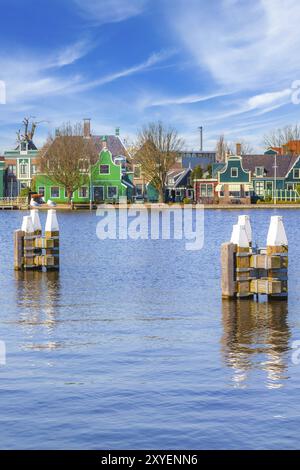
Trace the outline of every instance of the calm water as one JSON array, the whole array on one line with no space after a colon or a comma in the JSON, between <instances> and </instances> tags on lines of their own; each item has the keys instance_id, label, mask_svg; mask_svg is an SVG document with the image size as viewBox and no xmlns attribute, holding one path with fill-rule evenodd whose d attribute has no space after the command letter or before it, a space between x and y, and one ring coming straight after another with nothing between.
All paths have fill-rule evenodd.
<instances>
[{"instance_id":1,"label":"calm water","mask_svg":"<svg viewBox=\"0 0 300 470\"><path fill-rule=\"evenodd\" d=\"M24 275L14 274L12 232L20 226L22 214L18 212L0 212L0 340L5 341L7 349L7 366L0 366L0 447L7 449L84 448L88 449L149 448L194 448L203 449L246 448L297 448L300 444L300 366L292 363L292 342L300 339L299 285L300 281L300 211L250 211L256 240L264 245L270 215L283 214L290 243L290 292L289 303L222 302L220 288L219 247L228 238L239 211L205 211L205 248L198 252L185 251L183 241L99 241L96 236L97 216L93 213L59 213L61 229L61 275L36 273Z\"/></svg>"}]
</instances>

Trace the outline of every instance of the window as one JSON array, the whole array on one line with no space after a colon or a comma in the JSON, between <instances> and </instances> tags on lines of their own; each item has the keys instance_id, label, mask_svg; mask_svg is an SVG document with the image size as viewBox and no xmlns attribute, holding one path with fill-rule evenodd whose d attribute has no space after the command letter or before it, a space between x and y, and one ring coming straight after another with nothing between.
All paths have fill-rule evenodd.
<instances>
[{"instance_id":1,"label":"window","mask_svg":"<svg viewBox=\"0 0 300 470\"><path fill-rule=\"evenodd\" d=\"M206 197L206 186L207 185L203 184L202 183L200 193L202 197Z\"/></svg>"},{"instance_id":2,"label":"window","mask_svg":"<svg viewBox=\"0 0 300 470\"><path fill-rule=\"evenodd\" d=\"M16 165L12 164L13 165L8 165L8 175L13 176L11 175L16 175Z\"/></svg>"},{"instance_id":3,"label":"window","mask_svg":"<svg viewBox=\"0 0 300 470\"><path fill-rule=\"evenodd\" d=\"M39 187L38 189L38 193L44 197L45 193L45 187Z\"/></svg>"},{"instance_id":4,"label":"window","mask_svg":"<svg viewBox=\"0 0 300 470\"><path fill-rule=\"evenodd\" d=\"M59 192L60 194L59 188L60 187L51 187L51 198L59 198Z\"/></svg>"},{"instance_id":5,"label":"window","mask_svg":"<svg viewBox=\"0 0 300 470\"><path fill-rule=\"evenodd\" d=\"M26 177L28 174L28 167L27 163L21 163L20 166L20 176L22 177Z\"/></svg>"},{"instance_id":6,"label":"window","mask_svg":"<svg viewBox=\"0 0 300 470\"><path fill-rule=\"evenodd\" d=\"M34 164L33 164L31 169L32 173L32 175L35 175L37 172L37 166Z\"/></svg>"},{"instance_id":7,"label":"window","mask_svg":"<svg viewBox=\"0 0 300 470\"><path fill-rule=\"evenodd\" d=\"M134 166L134 177L136 178L140 178L141 176L141 167L139 166Z\"/></svg>"},{"instance_id":8,"label":"window","mask_svg":"<svg viewBox=\"0 0 300 470\"><path fill-rule=\"evenodd\" d=\"M300 169L294 169L294 179L300 179Z\"/></svg>"},{"instance_id":9,"label":"window","mask_svg":"<svg viewBox=\"0 0 300 470\"><path fill-rule=\"evenodd\" d=\"M118 192L118 188L115 186L108 186L107 189L107 195L109 199L117 197Z\"/></svg>"},{"instance_id":10,"label":"window","mask_svg":"<svg viewBox=\"0 0 300 470\"><path fill-rule=\"evenodd\" d=\"M88 198L88 187L84 186L80 188L78 192L79 193L79 197L82 198Z\"/></svg>"},{"instance_id":11,"label":"window","mask_svg":"<svg viewBox=\"0 0 300 470\"><path fill-rule=\"evenodd\" d=\"M103 165L105 164L101 165L100 166L100 174L110 174L110 169L109 165Z\"/></svg>"},{"instance_id":12,"label":"window","mask_svg":"<svg viewBox=\"0 0 300 470\"><path fill-rule=\"evenodd\" d=\"M207 195L208 197L212 197L213 195L213 186L212 184L208 184L207 187Z\"/></svg>"},{"instance_id":13,"label":"window","mask_svg":"<svg viewBox=\"0 0 300 470\"><path fill-rule=\"evenodd\" d=\"M28 146L27 142L21 142L21 152L26 152L28 150Z\"/></svg>"},{"instance_id":14,"label":"window","mask_svg":"<svg viewBox=\"0 0 300 470\"><path fill-rule=\"evenodd\" d=\"M230 191L229 194L230 197L236 198L240 198L240 191Z\"/></svg>"},{"instance_id":15,"label":"window","mask_svg":"<svg viewBox=\"0 0 300 470\"><path fill-rule=\"evenodd\" d=\"M137 184L135 187L136 190L135 193L137 196L142 196L143 194L143 185L141 184Z\"/></svg>"},{"instance_id":16,"label":"window","mask_svg":"<svg viewBox=\"0 0 300 470\"><path fill-rule=\"evenodd\" d=\"M256 194L259 196L263 196L264 194L264 182L256 182L256 186L255 184L256 190Z\"/></svg>"},{"instance_id":17,"label":"window","mask_svg":"<svg viewBox=\"0 0 300 470\"><path fill-rule=\"evenodd\" d=\"M263 177L264 175L264 167L256 167L255 169L255 173L257 177Z\"/></svg>"},{"instance_id":18,"label":"window","mask_svg":"<svg viewBox=\"0 0 300 470\"><path fill-rule=\"evenodd\" d=\"M290 183L288 183L287 186L287 190L294 190L294 184Z\"/></svg>"},{"instance_id":19,"label":"window","mask_svg":"<svg viewBox=\"0 0 300 470\"><path fill-rule=\"evenodd\" d=\"M66 188L64 188L64 197L67 198L68 198L68 192Z\"/></svg>"},{"instance_id":20,"label":"window","mask_svg":"<svg viewBox=\"0 0 300 470\"><path fill-rule=\"evenodd\" d=\"M238 176L238 168L231 168L231 177L237 178Z\"/></svg>"}]
</instances>

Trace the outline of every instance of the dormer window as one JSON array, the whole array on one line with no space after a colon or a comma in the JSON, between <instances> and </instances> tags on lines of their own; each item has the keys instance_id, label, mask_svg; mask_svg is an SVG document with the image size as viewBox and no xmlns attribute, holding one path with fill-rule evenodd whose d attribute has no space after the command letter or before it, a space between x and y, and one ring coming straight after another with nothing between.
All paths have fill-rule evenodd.
<instances>
[{"instance_id":1,"label":"dormer window","mask_svg":"<svg viewBox=\"0 0 300 470\"><path fill-rule=\"evenodd\" d=\"M27 152L28 150L28 143L26 142L21 142L21 145L20 146L21 152Z\"/></svg>"},{"instance_id":2,"label":"dormer window","mask_svg":"<svg viewBox=\"0 0 300 470\"><path fill-rule=\"evenodd\" d=\"M300 179L300 169L294 169L294 179Z\"/></svg>"},{"instance_id":3,"label":"dormer window","mask_svg":"<svg viewBox=\"0 0 300 470\"><path fill-rule=\"evenodd\" d=\"M264 167L256 167L255 169L255 173L257 177L263 177L264 175Z\"/></svg>"},{"instance_id":4,"label":"dormer window","mask_svg":"<svg viewBox=\"0 0 300 470\"><path fill-rule=\"evenodd\" d=\"M234 167L235 168L231 168L231 177L233 178L237 178L238 176L238 168Z\"/></svg>"}]
</instances>

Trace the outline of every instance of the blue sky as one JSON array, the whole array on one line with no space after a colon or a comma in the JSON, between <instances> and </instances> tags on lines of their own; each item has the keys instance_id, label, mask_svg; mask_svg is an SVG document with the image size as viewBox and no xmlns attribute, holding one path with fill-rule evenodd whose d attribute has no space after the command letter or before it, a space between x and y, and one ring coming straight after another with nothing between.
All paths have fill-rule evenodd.
<instances>
[{"instance_id":1,"label":"blue sky","mask_svg":"<svg viewBox=\"0 0 300 470\"><path fill-rule=\"evenodd\" d=\"M262 148L263 135L274 128L298 122L300 107L292 103L292 83L300 78L300 57L298 53L300 44L300 3L295 0L129 0L1 0L1 17L0 80L6 83L7 103L0 105L0 152L15 145L15 134L24 116L35 116L37 121L44 121L38 131L36 142L41 146L49 132L65 121L77 122L86 117L92 118L92 127L95 133L113 133L116 126L121 126L121 136L133 142L138 129L146 122L159 119L175 127L185 140L187 148L197 149L199 145L198 126L204 125L204 147L213 150L219 134L224 134L228 141L246 140L258 151Z\"/></svg>"}]
</instances>

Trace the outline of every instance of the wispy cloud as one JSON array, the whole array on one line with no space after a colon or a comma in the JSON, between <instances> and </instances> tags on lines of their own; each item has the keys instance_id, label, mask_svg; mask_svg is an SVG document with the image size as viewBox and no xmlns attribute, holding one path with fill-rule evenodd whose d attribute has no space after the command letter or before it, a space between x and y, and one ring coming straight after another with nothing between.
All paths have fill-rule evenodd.
<instances>
[{"instance_id":1,"label":"wispy cloud","mask_svg":"<svg viewBox=\"0 0 300 470\"><path fill-rule=\"evenodd\" d=\"M275 77L278 82L288 79L294 80L298 73L300 64L300 57L292 53L300 47L300 36L298 32L298 27L300 19L300 5L298 0L267 0L239 1L232 5L232 0L221 0L203 8L203 3L196 0L190 0L188 9L184 0L174 0L175 6L170 12L172 26L180 36L182 42L192 55L201 70L207 69L218 84L229 85L235 90L271 84Z\"/></svg>"},{"instance_id":2,"label":"wispy cloud","mask_svg":"<svg viewBox=\"0 0 300 470\"><path fill-rule=\"evenodd\" d=\"M87 83L80 85L73 90L75 91L82 91L93 88L101 86L106 84L111 83L119 79L150 70L151 68L173 56L177 52L174 50L165 50L151 54L149 58L142 62L138 64L104 76L96 80L91 81Z\"/></svg>"},{"instance_id":3,"label":"wispy cloud","mask_svg":"<svg viewBox=\"0 0 300 470\"><path fill-rule=\"evenodd\" d=\"M73 0L78 8L81 14L92 23L97 24L103 24L123 21L131 17L139 15L144 9L148 1L149 0Z\"/></svg>"},{"instance_id":4,"label":"wispy cloud","mask_svg":"<svg viewBox=\"0 0 300 470\"><path fill-rule=\"evenodd\" d=\"M181 96L167 96L157 97L149 95L150 96L142 97L139 102L139 106L144 108L151 107L159 107L176 105L193 104L204 102L218 98L229 94L225 92L221 93L208 94L206 95L196 94Z\"/></svg>"}]
</instances>

